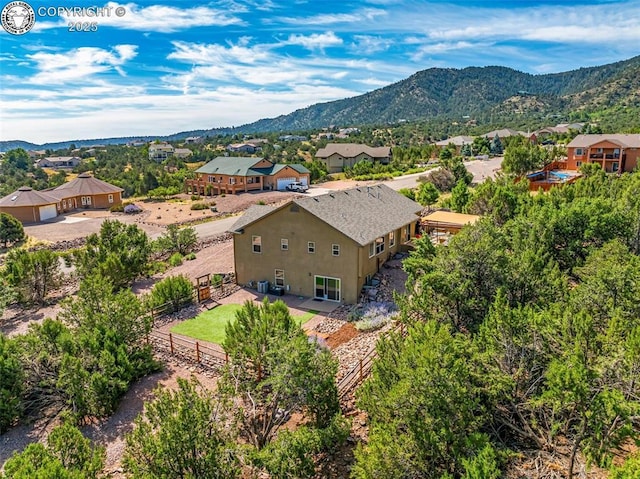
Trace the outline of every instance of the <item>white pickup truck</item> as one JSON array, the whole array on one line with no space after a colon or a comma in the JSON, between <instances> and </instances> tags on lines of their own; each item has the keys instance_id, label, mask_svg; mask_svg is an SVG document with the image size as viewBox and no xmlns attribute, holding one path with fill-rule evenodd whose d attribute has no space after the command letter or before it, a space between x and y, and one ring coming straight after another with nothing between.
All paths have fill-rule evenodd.
<instances>
[{"instance_id":1,"label":"white pickup truck","mask_svg":"<svg viewBox=\"0 0 640 479\"><path fill-rule=\"evenodd\" d=\"M303 193L307 191L309 187L307 185L300 182L292 182L286 186L286 189L290 191L300 192Z\"/></svg>"}]
</instances>

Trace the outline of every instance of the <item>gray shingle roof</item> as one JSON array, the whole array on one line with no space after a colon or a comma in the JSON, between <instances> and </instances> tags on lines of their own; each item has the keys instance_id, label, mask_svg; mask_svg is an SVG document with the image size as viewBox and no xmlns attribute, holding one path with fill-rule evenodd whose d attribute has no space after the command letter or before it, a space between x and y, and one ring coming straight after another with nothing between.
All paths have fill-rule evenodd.
<instances>
[{"instance_id":1,"label":"gray shingle roof","mask_svg":"<svg viewBox=\"0 0 640 479\"><path fill-rule=\"evenodd\" d=\"M363 153L365 153L374 158L386 158L391 156L391 147L372 147L363 144L345 143L328 143L326 147L318 150L315 156L318 158L326 158L336 153L346 158L353 158Z\"/></svg>"},{"instance_id":2,"label":"gray shingle roof","mask_svg":"<svg viewBox=\"0 0 640 479\"><path fill-rule=\"evenodd\" d=\"M331 193L314 197L296 198L293 202L362 246L369 244L377 238L417 220L422 207L417 203L400 194L383 184L369 187L365 186ZM229 231L235 232L275 211L274 207L252 206L245 213L233 226Z\"/></svg>"},{"instance_id":3,"label":"gray shingle roof","mask_svg":"<svg viewBox=\"0 0 640 479\"><path fill-rule=\"evenodd\" d=\"M576 136L566 147L587 147L603 141L609 141L619 145L625 148L636 148L640 147L640 134L582 134Z\"/></svg>"},{"instance_id":4,"label":"gray shingle roof","mask_svg":"<svg viewBox=\"0 0 640 479\"><path fill-rule=\"evenodd\" d=\"M461 146L465 144L472 144L474 139L473 137L469 136L457 136L450 138L436 142L435 145L445 147L449 145L450 143L456 146Z\"/></svg>"}]
</instances>

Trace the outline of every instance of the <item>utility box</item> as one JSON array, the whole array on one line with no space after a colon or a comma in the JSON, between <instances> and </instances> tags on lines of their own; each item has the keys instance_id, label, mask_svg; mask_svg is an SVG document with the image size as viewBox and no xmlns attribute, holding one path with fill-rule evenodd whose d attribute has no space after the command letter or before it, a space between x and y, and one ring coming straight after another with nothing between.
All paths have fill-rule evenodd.
<instances>
[{"instance_id":1,"label":"utility box","mask_svg":"<svg viewBox=\"0 0 640 479\"><path fill-rule=\"evenodd\" d=\"M269 291L269 281L258 281L257 285L258 285L257 289L258 293L262 293L267 294Z\"/></svg>"}]
</instances>

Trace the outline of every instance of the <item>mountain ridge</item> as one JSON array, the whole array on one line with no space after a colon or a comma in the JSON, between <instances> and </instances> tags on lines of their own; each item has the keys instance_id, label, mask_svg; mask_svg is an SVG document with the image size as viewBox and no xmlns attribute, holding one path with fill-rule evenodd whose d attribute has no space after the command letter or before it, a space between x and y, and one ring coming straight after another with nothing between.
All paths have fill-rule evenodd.
<instances>
[{"instance_id":1,"label":"mountain ridge","mask_svg":"<svg viewBox=\"0 0 640 479\"><path fill-rule=\"evenodd\" d=\"M440 118L445 119L491 115L498 121L515 113L522 114L511 100L519 96L534 100L536 114L553 114L560 116L576 111L588 112L597 108L623 106L640 107L640 74L640 54L627 60L593 67L588 67L557 73L534 75L503 66L467 67L462 69L446 68L431 68L419 71L405 79L378 89L353 97L315 104L274 118L265 118L240 126L186 131L169 135L120 137L84 140L75 140L38 144L16 140L0 141L0 151L21 147L28 149L59 149L74 144L79 147L100 144L121 144L136 139L148 141L158 139L170 141L197 135L219 135L241 133L291 132L318 129L335 125L350 126L397 123L403 121L415 121Z\"/></svg>"}]
</instances>

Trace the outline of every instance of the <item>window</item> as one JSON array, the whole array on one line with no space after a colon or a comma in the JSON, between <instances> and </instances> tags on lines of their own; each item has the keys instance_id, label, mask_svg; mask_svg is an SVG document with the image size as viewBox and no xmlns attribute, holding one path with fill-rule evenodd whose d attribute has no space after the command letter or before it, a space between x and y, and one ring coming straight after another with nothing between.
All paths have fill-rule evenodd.
<instances>
[{"instance_id":1,"label":"window","mask_svg":"<svg viewBox=\"0 0 640 479\"><path fill-rule=\"evenodd\" d=\"M411 224L409 224L406 227L406 232L405 230L406 237L406 239L408 242L411 237Z\"/></svg>"},{"instance_id":2,"label":"window","mask_svg":"<svg viewBox=\"0 0 640 479\"><path fill-rule=\"evenodd\" d=\"M229 180L229 184L236 184L236 178L232 177L230 177Z\"/></svg>"},{"instance_id":3,"label":"window","mask_svg":"<svg viewBox=\"0 0 640 479\"><path fill-rule=\"evenodd\" d=\"M376 239L375 244L376 254L379 254L383 252L385 248L384 237L380 237Z\"/></svg>"},{"instance_id":4,"label":"window","mask_svg":"<svg viewBox=\"0 0 640 479\"><path fill-rule=\"evenodd\" d=\"M375 245L373 242L369 244L369 258L373 257L375 254Z\"/></svg>"},{"instance_id":5,"label":"window","mask_svg":"<svg viewBox=\"0 0 640 479\"><path fill-rule=\"evenodd\" d=\"M576 167L580 167L582 164L582 162L581 161L577 161L576 163Z\"/></svg>"},{"instance_id":6,"label":"window","mask_svg":"<svg viewBox=\"0 0 640 479\"><path fill-rule=\"evenodd\" d=\"M612 170L613 172L617 172L619 169L619 163L617 162L613 162L612 165Z\"/></svg>"},{"instance_id":7,"label":"window","mask_svg":"<svg viewBox=\"0 0 640 479\"><path fill-rule=\"evenodd\" d=\"M584 149L582 148L576 148L575 153L576 156L583 156L584 154Z\"/></svg>"},{"instance_id":8,"label":"window","mask_svg":"<svg viewBox=\"0 0 640 479\"><path fill-rule=\"evenodd\" d=\"M113 195L114 194L109 194L108 197L108 203L112 203L114 202Z\"/></svg>"},{"instance_id":9,"label":"window","mask_svg":"<svg viewBox=\"0 0 640 479\"><path fill-rule=\"evenodd\" d=\"M66 204L66 200L63 200L62 202L62 206L65 210L67 206Z\"/></svg>"},{"instance_id":10,"label":"window","mask_svg":"<svg viewBox=\"0 0 640 479\"><path fill-rule=\"evenodd\" d=\"M284 270L276 269L275 272L275 280L274 282L276 287L284 287L285 283Z\"/></svg>"},{"instance_id":11,"label":"window","mask_svg":"<svg viewBox=\"0 0 640 479\"><path fill-rule=\"evenodd\" d=\"M281 241L281 250L285 251L288 250L288 239L284 238L282 238Z\"/></svg>"},{"instance_id":12,"label":"window","mask_svg":"<svg viewBox=\"0 0 640 479\"><path fill-rule=\"evenodd\" d=\"M86 203L87 205L91 205L91 198L92 197L88 196L86 198Z\"/></svg>"},{"instance_id":13,"label":"window","mask_svg":"<svg viewBox=\"0 0 640 479\"><path fill-rule=\"evenodd\" d=\"M393 231L389 233L389 246L391 247L395 245L395 231Z\"/></svg>"},{"instance_id":14,"label":"window","mask_svg":"<svg viewBox=\"0 0 640 479\"><path fill-rule=\"evenodd\" d=\"M86 197L82 196L81 199L81 203L83 206L87 206L85 205L87 204Z\"/></svg>"},{"instance_id":15,"label":"window","mask_svg":"<svg viewBox=\"0 0 640 479\"><path fill-rule=\"evenodd\" d=\"M312 253L311 254L315 253L315 249L316 247L315 242L308 242L308 253Z\"/></svg>"},{"instance_id":16,"label":"window","mask_svg":"<svg viewBox=\"0 0 640 479\"><path fill-rule=\"evenodd\" d=\"M603 148L599 147L600 148L596 148L596 153L603 153Z\"/></svg>"},{"instance_id":17,"label":"window","mask_svg":"<svg viewBox=\"0 0 640 479\"><path fill-rule=\"evenodd\" d=\"M340 254L340 245L338 244L332 244L332 255L335 256L339 256Z\"/></svg>"},{"instance_id":18,"label":"window","mask_svg":"<svg viewBox=\"0 0 640 479\"><path fill-rule=\"evenodd\" d=\"M211 183L215 183L215 176L209 175L208 178L208 182Z\"/></svg>"},{"instance_id":19,"label":"window","mask_svg":"<svg viewBox=\"0 0 640 479\"><path fill-rule=\"evenodd\" d=\"M262 249L261 236L252 236L252 251L255 253L261 253Z\"/></svg>"}]
</instances>

